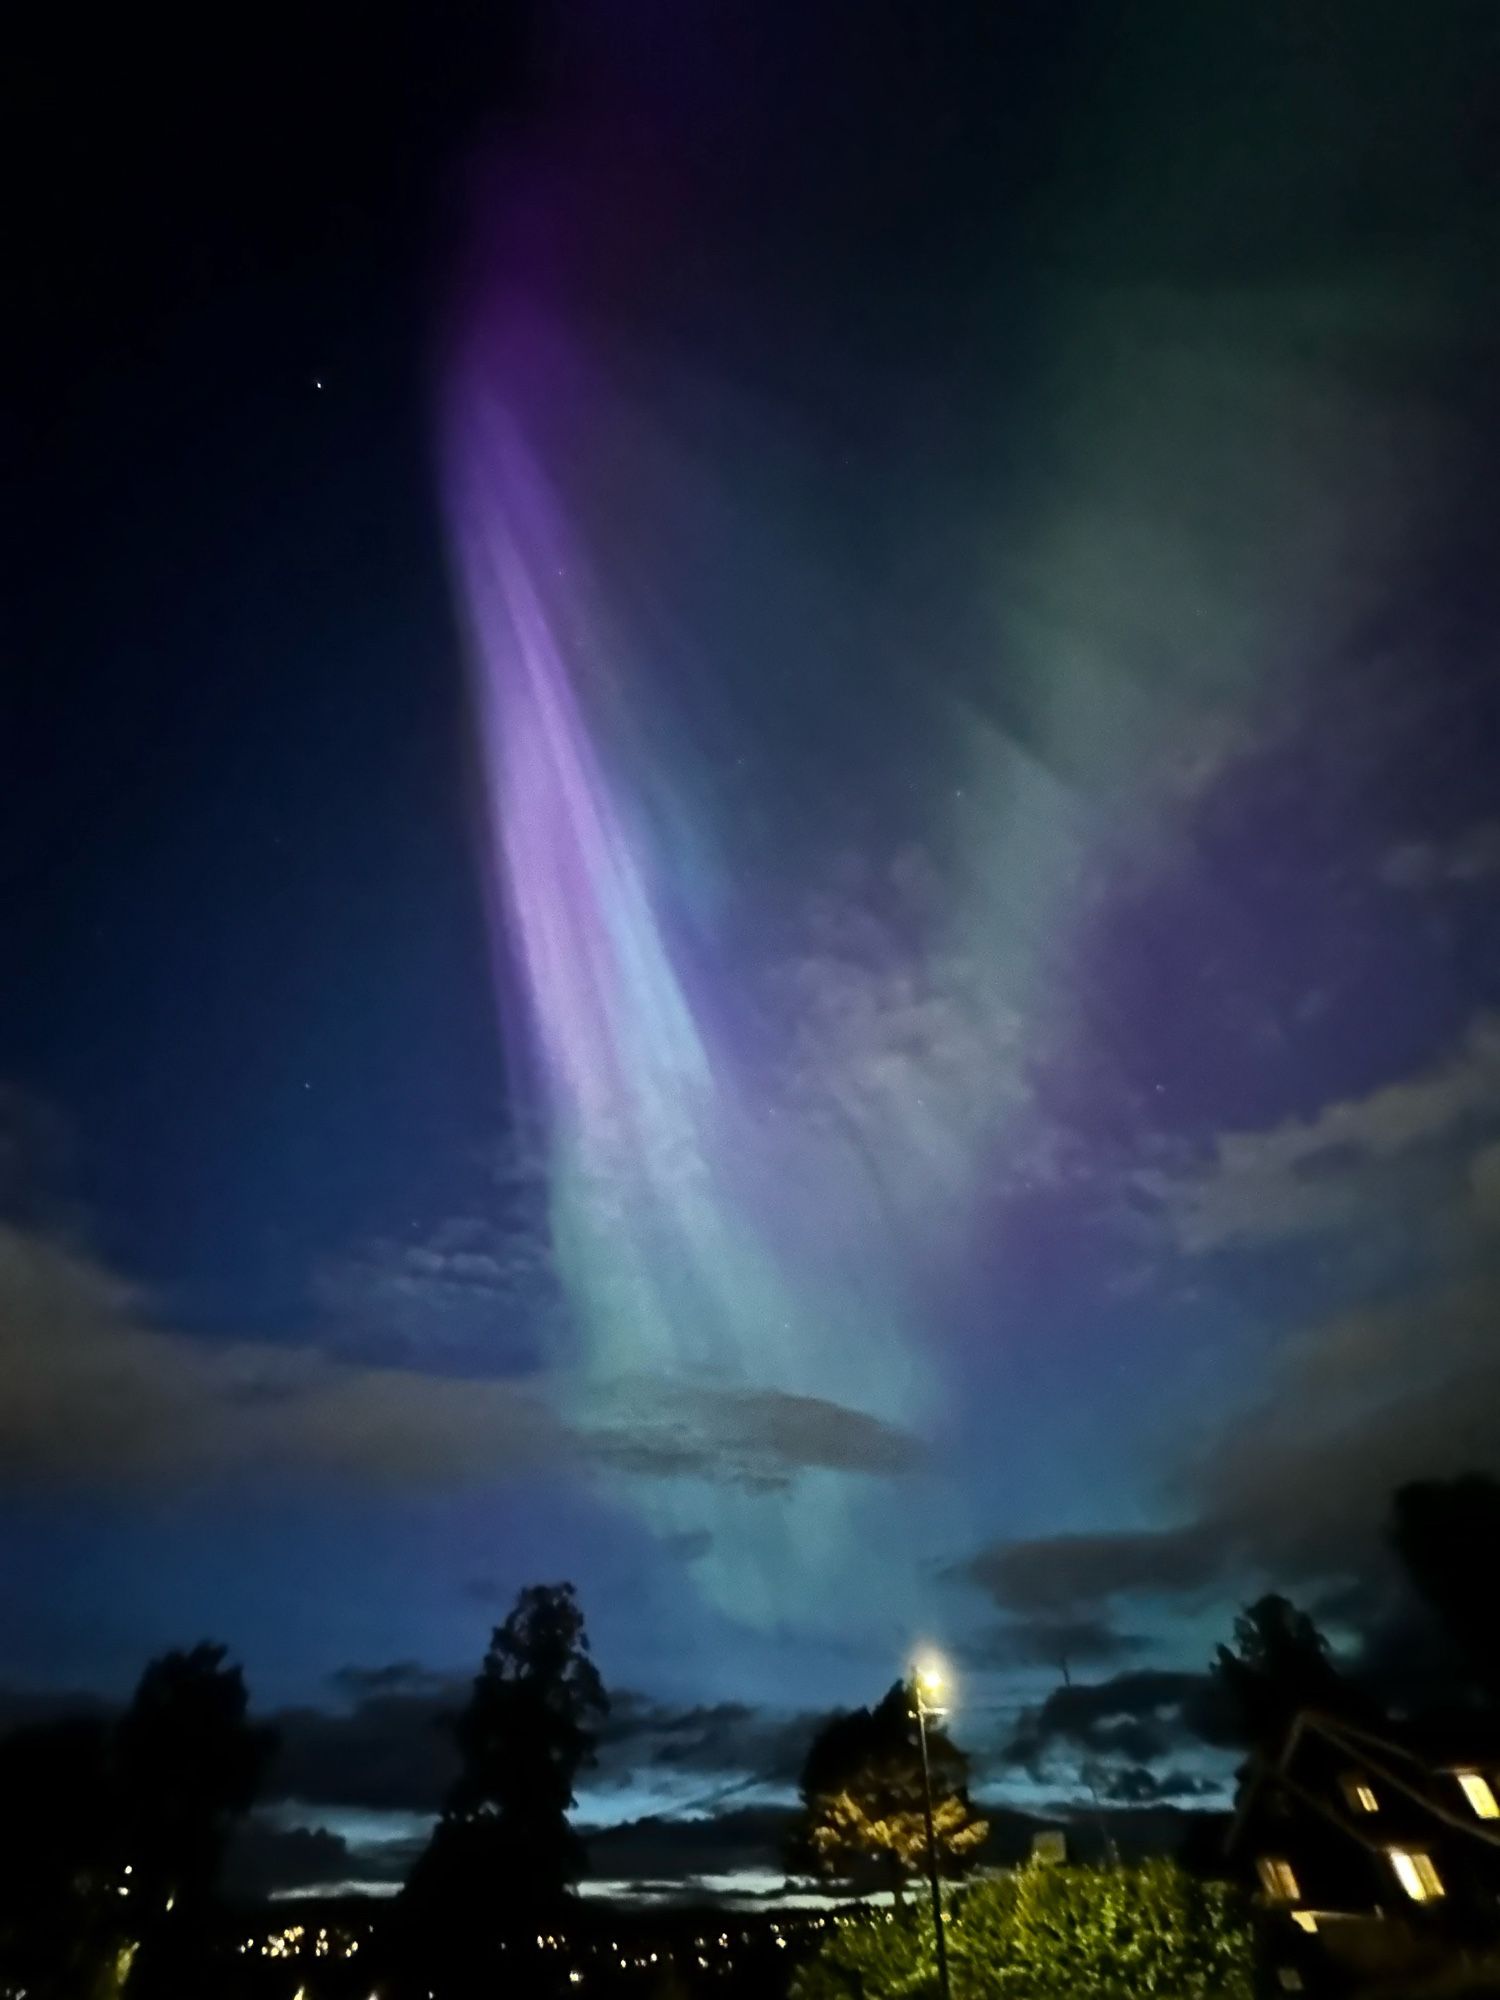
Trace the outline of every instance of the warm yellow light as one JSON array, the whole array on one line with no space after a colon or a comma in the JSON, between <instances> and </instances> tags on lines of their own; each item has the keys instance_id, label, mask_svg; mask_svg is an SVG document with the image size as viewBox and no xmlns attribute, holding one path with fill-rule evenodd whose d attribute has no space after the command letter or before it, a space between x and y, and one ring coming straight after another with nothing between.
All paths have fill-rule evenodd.
<instances>
[{"instance_id":1,"label":"warm yellow light","mask_svg":"<svg viewBox=\"0 0 1500 2000\"><path fill-rule=\"evenodd\" d=\"M1257 1869L1263 1886L1268 1896L1279 1901L1293 1902L1299 1899L1300 1891L1296 1876L1289 1861L1278 1857L1262 1857L1257 1863Z\"/></svg>"},{"instance_id":2,"label":"warm yellow light","mask_svg":"<svg viewBox=\"0 0 1500 2000\"><path fill-rule=\"evenodd\" d=\"M1467 1772L1459 1774L1459 1783L1468 1802L1477 1816L1483 1819L1500 1819L1500 1803L1489 1781L1479 1773Z\"/></svg>"},{"instance_id":3,"label":"warm yellow light","mask_svg":"<svg viewBox=\"0 0 1500 2000\"><path fill-rule=\"evenodd\" d=\"M1315 1912L1303 1910L1291 1912L1293 1922L1307 1933L1316 1933L1318 1928L1318 1919Z\"/></svg>"},{"instance_id":4,"label":"warm yellow light","mask_svg":"<svg viewBox=\"0 0 1500 2000\"><path fill-rule=\"evenodd\" d=\"M942 1661L930 1654L919 1659L915 1664L915 1675L918 1686L924 1696L934 1697L942 1694L946 1685L946 1673Z\"/></svg>"},{"instance_id":5,"label":"warm yellow light","mask_svg":"<svg viewBox=\"0 0 1500 2000\"><path fill-rule=\"evenodd\" d=\"M1401 1886L1412 1900L1419 1902L1436 1899L1444 1894L1443 1884L1429 1855L1424 1852L1395 1849L1390 1852L1391 1864Z\"/></svg>"}]
</instances>

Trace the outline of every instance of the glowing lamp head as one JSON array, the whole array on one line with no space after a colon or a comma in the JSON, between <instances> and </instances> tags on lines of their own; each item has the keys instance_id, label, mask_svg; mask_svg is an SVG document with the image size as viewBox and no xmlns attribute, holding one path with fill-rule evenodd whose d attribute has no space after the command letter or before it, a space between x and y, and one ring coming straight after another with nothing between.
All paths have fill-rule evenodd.
<instances>
[{"instance_id":1,"label":"glowing lamp head","mask_svg":"<svg viewBox=\"0 0 1500 2000\"><path fill-rule=\"evenodd\" d=\"M943 1662L934 1655L924 1655L914 1663L914 1677L917 1690L923 1702L930 1706L940 1702L944 1697L947 1687L947 1675Z\"/></svg>"}]
</instances>

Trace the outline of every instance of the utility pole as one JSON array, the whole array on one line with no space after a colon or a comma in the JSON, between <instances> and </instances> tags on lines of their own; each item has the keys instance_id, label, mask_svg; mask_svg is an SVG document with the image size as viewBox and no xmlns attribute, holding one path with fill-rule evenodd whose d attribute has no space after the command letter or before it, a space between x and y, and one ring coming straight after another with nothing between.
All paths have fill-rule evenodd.
<instances>
[{"instance_id":1,"label":"utility pole","mask_svg":"<svg viewBox=\"0 0 1500 2000\"><path fill-rule=\"evenodd\" d=\"M1080 1763L1080 1772L1092 1800L1094 1820L1099 1833L1106 1862L1111 1869L1119 1867L1119 1854L1115 1840L1107 1825L1101 1801L1095 1781L1092 1761L1086 1758ZM1066 1653L1060 1653L1059 1661L1064 1689L1071 1689L1073 1685Z\"/></svg>"},{"instance_id":2,"label":"utility pole","mask_svg":"<svg viewBox=\"0 0 1500 2000\"><path fill-rule=\"evenodd\" d=\"M941 1894L933 1808L927 1725L928 1715L941 1715L941 1708L928 1706L927 1695L941 1693L943 1683L940 1671L930 1664L917 1666L912 1679L913 1703L918 1724L922 1771L927 1864L934 1926L936 1958L941 2000L952 2000L945 1934L945 1917Z\"/></svg>"}]
</instances>

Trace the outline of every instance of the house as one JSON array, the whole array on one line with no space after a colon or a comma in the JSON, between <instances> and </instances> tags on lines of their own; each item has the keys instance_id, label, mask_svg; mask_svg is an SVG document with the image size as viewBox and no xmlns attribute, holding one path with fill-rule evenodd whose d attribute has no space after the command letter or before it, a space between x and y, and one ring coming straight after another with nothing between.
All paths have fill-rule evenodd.
<instances>
[{"instance_id":1,"label":"house","mask_svg":"<svg viewBox=\"0 0 1500 2000\"><path fill-rule=\"evenodd\" d=\"M1297 1716L1274 1754L1254 1756L1247 1765L1225 1848L1263 1910L1269 1955L1283 1991L1351 1992L1379 1976L1413 1976L1500 1951L1500 1746L1462 1746L1306 1711Z\"/></svg>"}]
</instances>

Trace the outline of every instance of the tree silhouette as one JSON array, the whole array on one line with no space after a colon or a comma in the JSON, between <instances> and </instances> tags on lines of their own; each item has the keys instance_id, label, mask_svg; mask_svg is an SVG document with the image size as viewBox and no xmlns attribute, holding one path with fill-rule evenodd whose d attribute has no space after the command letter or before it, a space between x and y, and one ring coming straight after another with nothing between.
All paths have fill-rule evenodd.
<instances>
[{"instance_id":1,"label":"tree silhouette","mask_svg":"<svg viewBox=\"0 0 1500 2000\"><path fill-rule=\"evenodd\" d=\"M226 1665L224 1648L205 1644L164 1655L147 1666L129 1707L112 1725L100 1717L72 1720L17 1732L0 1745L0 1829L0 1960L10 1984L44 2000L94 2000L119 1990L128 1972L131 2000L150 1994L200 1990L206 1977L207 1916L229 1827L252 1802L272 1746L271 1733L251 1725L241 1669Z\"/></svg>"},{"instance_id":2,"label":"tree silhouette","mask_svg":"<svg viewBox=\"0 0 1500 2000\"><path fill-rule=\"evenodd\" d=\"M1475 1473L1447 1481L1412 1482L1394 1495L1391 1539L1413 1584L1465 1658L1478 1685L1491 1703L1500 1706L1500 1601L1493 1584L1494 1551L1500 1547L1500 1482Z\"/></svg>"},{"instance_id":3,"label":"tree silhouette","mask_svg":"<svg viewBox=\"0 0 1500 2000\"><path fill-rule=\"evenodd\" d=\"M243 1669L228 1664L224 1646L202 1642L188 1650L172 1650L149 1663L113 1736L112 1781L116 1802L115 1842L122 1904L128 1902L130 1929L139 1950L130 1983L131 2000L143 1995L196 1992L209 1972L209 1915L229 1833L253 1802L276 1744L273 1731L250 1723Z\"/></svg>"},{"instance_id":4,"label":"tree silhouette","mask_svg":"<svg viewBox=\"0 0 1500 2000\"><path fill-rule=\"evenodd\" d=\"M1299 1712L1306 1710L1374 1723L1380 1719L1378 1708L1336 1667L1325 1638L1312 1619L1284 1597L1270 1593L1245 1608L1235 1621L1233 1646L1219 1645L1210 1671L1225 1702L1232 1732L1246 1747L1271 1749L1281 1740Z\"/></svg>"},{"instance_id":5,"label":"tree silhouette","mask_svg":"<svg viewBox=\"0 0 1500 2000\"><path fill-rule=\"evenodd\" d=\"M126 1940L114 1848L113 1802L109 1789L109 1725L101 1718L73 1718L16 1730L0 1743L0 1973L0 1988L51 2000L91 1991L98 1973Z\"/></svg>"},{"instance_id":6,"label":"tree silhouette","mask_svg":"<svg viewBox=\"0 0 1500 2000\"><path fill-rule=\"evenodd\" d=\"M248 1720L249 1700L241 1667L226 1665L226 1648L204 1642L188 1650L171 1651L148 1664L115 1733L114 1761L124 1862L132 1871L132 1892L153 1907L184 1906L211 1896L232 1826L252 1805L274 1748L274 1733Z\"/></svg>"},{"instance_id":7,"label":"tree silhouette","mask_svg":"<svg viewBox=\"0 0 1500 2000\"><path fill-rule=\"evenodd\" d=\"M609 1707L572 1584L525 1588L492 1639L466 1706L453 1725L462 1766L431 1839L413 1871L403 1901L407 1931L452 1961L481 1959L519 1923L530 1929L555 1912L582 1870L582 1846L569 1821L578 1774L593 1763L598 1729Z\"/></svg>"},{"instance_id":8,"label":"tree silhouette","mask_svg":"<svg viewBox=\"0 0 1500 2000\"><path fill-rule=\"evenodd\" d=\"M805 1761L800 1784L802 1807L792 1849L792 1862L837 1877L871 1871L901 1900L907 1881L924 1866L926 1855L923 1775L909 1688L897 1682L878 1705L833 1716L813 1740ZM989 1825L972 1814L967 1793L968 1761L943 1730L929 1725L928 1732L935 1837L940 1866L951 1873L985 1839Z\"/></svg>"}]
</instances>

